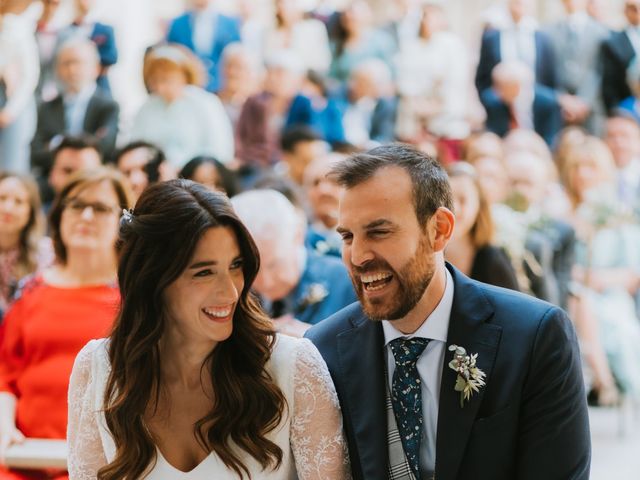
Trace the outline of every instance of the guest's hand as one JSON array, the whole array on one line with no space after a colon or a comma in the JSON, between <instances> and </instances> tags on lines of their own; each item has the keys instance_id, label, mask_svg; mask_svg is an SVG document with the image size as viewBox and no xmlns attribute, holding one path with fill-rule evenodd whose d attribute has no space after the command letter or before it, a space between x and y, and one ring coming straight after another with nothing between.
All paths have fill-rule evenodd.
<instances>
[{"instance_id":1,"label":"guest's hand","mask_svg":"<svg viewBox=\"0 0 640 480\"><path fill-rule=\"evenodd\" d=\"M13 121L14 119L12 115L5 109L6 110L0 110L0 128L5 128L9 126Z\"/></svg>"},{"instance_id":2,"label":"guest's hand","mask_svg":"<svg viewBox=\"0 0 640 480\"><path fill-rule=\"evenodd\" d=\"M283 334L294 337L299 338L303 337L306 330L310 328L311 325L300 321L295 318L290 314L286 314L273 320L276 331Z\"/></svg>"},{"instance_id":3,"label":"guest's hand","mask_svg":"<svg viewBox=\"0 0 640 480\"><path fill-rule=\"evenodd\" d=\"M6 462L4 460L6 452L9 447L14 444L19 444L25 441L25 437L21 431L17 429L16 425L7 423L6 425L0 425L0 463L4 464Z\"/></svg>"}]
</instances>

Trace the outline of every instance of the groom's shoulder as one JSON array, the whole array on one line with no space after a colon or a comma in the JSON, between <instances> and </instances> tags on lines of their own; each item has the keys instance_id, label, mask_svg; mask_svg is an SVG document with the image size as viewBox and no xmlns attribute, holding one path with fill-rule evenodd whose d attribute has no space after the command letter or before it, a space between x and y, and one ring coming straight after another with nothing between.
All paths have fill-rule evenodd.
<instances>
[{"instance_id":1,"label":"groom's shoulder","mask_svg":"<svg viewBox=\"0 0 640 480\"><path fill-rule=\"evenodd\" d=\"M317 346L329 342L334 342L338 335L343 332L356 327L360 321L366 320L364 316L359 302L355 302L338 311L332 315L313 326L305 333L305 337L310 339Z\"/></svg>"}]
</instances>

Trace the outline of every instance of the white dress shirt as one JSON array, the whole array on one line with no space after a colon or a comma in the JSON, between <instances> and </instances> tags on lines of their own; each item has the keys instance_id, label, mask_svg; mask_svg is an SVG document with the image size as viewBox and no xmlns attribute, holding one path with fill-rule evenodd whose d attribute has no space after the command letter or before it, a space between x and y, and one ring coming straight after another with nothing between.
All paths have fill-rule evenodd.
<instances>
[{"instance_id":1,"label":"white dress shirt","mask_svg":"<svg viewBox=\"0 0 640 480\"><path fill-rule=\"evenodd\" d=\"M393 374L395 370L395 360L389 344L393 340L400 337L409 338L426 338L431 340L417 362L417 368L421 381L423 416L423 428L420 452L420 468L422 478L430 478L435 471L436 449L437 425L442 367L446 351L447 338L454 293L453 281L450 272L446 270L446 284L444 293L438 305L420 327L413 334L407 335L397 330L393 325L392 321L382 320L387 356L387 365L389 386L391 390Z\"/></svg>"},{"instance_id":2,"label":"white dress shirt","mask_svg":"<svg viewBox=\"0 0 640 480\"><path fill-rule=\"evenodd\" d=\"M195 50L198 54L205 56L209 56L212 52L215 35L215 29L217 18L217 12L212 8L208 8L200 12L196 12L194 15L193 36L193 42Z\"/></svg>"},{"instance_id":3,"label":"white dress shirt","mask_svg":"<svg viewBox=\"0 0 640 480\"><path fill-rule=\"evenodd\" d=\"M500 40L500 48L501 62L518 60L525 63L535 72L536 58L535 27L533 23L524 20L517 24L513 24L501 31Z\"/></svg>"},{"instance_id":4,"label":"white dress shirt","mask_svg":"<svg viewBox=\"0 0 640 480\"><path fill-rule=\"evenodd\" d=\"M83 88L79 93L75 94L64 93L63 97L65 116L65 132L71 135L81 135L84 131L84 123L89 103L96 90L96 85L93 81L92 83Z\"/></svg>"}]
</instances>

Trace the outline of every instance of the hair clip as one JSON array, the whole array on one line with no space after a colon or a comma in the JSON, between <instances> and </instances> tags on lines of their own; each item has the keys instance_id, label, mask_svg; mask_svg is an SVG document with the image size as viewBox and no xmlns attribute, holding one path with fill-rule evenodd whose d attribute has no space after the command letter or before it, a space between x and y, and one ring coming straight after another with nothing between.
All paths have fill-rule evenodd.
<instances>
[{"instance_id":1,"label":"hair clip","mask_svg":"<svg viewBox=\"0 0 640 480\"><path fill-rule=\"evenodd\" d=\"M131 223L134 219L133 210L131 209L123 209L122 212L121 220L121 224L126 223Z\"/></svg>"}]
</instances>

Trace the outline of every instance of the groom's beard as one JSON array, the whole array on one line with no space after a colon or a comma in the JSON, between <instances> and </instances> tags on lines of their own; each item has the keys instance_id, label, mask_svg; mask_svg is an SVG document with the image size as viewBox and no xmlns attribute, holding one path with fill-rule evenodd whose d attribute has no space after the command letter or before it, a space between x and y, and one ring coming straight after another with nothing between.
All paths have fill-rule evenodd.
<instances>
[{"instance_id":1,"label":"groom's beard","mask_svg":"<svg viewBox=\"0 0 640 480\"><path fill-rule=\"evenodd\" d=\"M417 305L431 281L435 270L434 259L428 244L428 238L426 234L420 241L416 253L399 271L395 271L387 262L381 259L374 259L363 267L356 267L352 265L350 272L352 282L365 314L372 320L398 320L403 318ZM361 275L380 271L391 272L393 276L391 281L395 284L382 296L370 299L364 291L364 286L360 279Z\"/></svg>"}]
</instances>

